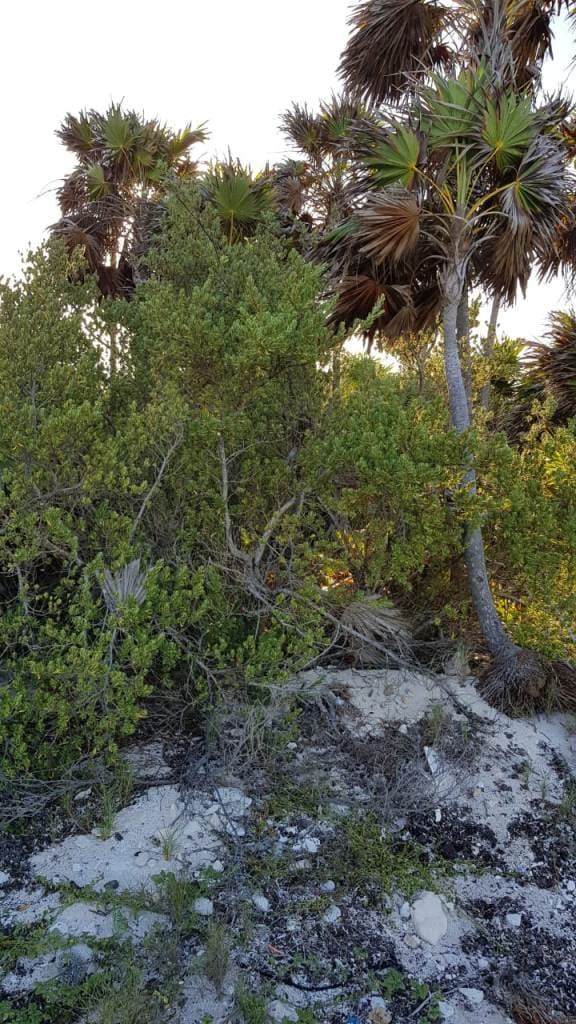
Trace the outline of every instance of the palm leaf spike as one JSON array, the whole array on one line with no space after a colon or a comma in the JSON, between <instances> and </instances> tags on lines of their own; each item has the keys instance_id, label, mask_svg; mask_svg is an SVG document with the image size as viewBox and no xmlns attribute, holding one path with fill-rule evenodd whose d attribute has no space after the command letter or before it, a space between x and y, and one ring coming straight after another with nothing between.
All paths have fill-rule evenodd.
<instances>
[{"instance_id":1,"label":"palm leaf spike","mask_svg":"<svg viewBox=\"0 0 576 1024\"><path fill-rule=\"evenodd\" d=\"M146 590L145 586L147 574L146 570L141 571L139 557L127 564L120 570L113 574L109 570L105 571L101 587L103 596L108 610L112 613L118 611L130 597L140 606L146 598Z\"/></svg>"}]
</instances>

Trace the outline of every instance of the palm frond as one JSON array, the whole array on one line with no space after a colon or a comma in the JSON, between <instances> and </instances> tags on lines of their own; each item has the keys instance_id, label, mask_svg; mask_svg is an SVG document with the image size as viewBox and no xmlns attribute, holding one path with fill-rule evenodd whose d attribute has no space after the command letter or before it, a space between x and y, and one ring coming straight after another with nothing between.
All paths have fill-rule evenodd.
<instances>
[{"instance_id":1,"label":"palm frond","mask_svg":"<svg viewBox=\"0 0 576 1024\"><path fill-rule=\"evenodd\" d=\"M399 189L390 189L386 191L372 194L364 206L355 214L355 228L359 252L378 263L390 258L395 261L400 260L413 251L418 241L420 229L420 209L415 198L410 192Z\"/></svg>"},{"instance_id":2,"label":"palm frond","mask_svg":"<svg viewBox=\"0 0 576 1024\"><path fill-rule=\"evenodd\" d=\"M350 19L352 34L342 55L339 71L348 91L369 103L378 104L388 100L398 100L407 87L409 77L438 65L445 66L451 55L443 37L449 11L448 7L433 0L368 0L356 7Z\"/></svg>"}]
</instances>

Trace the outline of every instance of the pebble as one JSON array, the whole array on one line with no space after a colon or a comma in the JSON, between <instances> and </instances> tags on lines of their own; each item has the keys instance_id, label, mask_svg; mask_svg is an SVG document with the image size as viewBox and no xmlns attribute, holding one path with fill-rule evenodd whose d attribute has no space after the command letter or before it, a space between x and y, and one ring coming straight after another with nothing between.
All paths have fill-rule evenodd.
<instances>
[{"instance_id":1,"label":"pebble","mask_svg":"<svg viewBox=\"0 0 576 1024\"><path fill-rule=\"evenodd\" d=\"M392 1017L384 1000L380 997L372 997L370 1005L371 1007L368 1017L369 1024L391 1024L392 1020Z\"/></svg>"},{"instance_id":2,"label":"pebble","mask_svg":"<svg viewBox=\"0 0 576 1024\"><path fill-rule=\"evenodd\" d=\"M455 1014L454 1007L450 1004L444 1001L439 1001L437 1005L441 1016L442 1020L449 1020L454 1018Z\"/></svg>"},{"instance_id":3,"label":"pebble","mask_svg":"<svg viewBox=\"0 0 576 1024\"><path fill-rule=\"evenodd\" d=\"M522 913L507 913L505 918L507 926L512 929L516 929L520 927L522 923Z\"/></svg>"},{"instance_id":4,"label":"pebble","mask_svg":"<svg viewBox=\"0 0 576 1024\"><path fill-rule=\"evenodd\" d=\"M275 1000L268 1004L267 1009L268 1017L276 1024L282 1024L286 1021L291 1022L298 1022L298 1012L291 1006L279 1000Z\"/></svg>"},{"instance_id":5,"label":"pebble","mask_svg":"<svg viewBox=\"0 0 576 1024\"><path fill-rule=\"evenodd\" d=\"M10 876L9 874L5 872L0 870L0 886L5 886L10 880Z\"/></svg>"},{"instance_id":6,"label":"pebble","mask_svg":"<svg viewBox=\"0 0 576 1024\"><path fill-rule=\"evenodd\" d=\"M199 916L208 917L212 915L214 911L214 907L213 903L210 899L203 897L199 897L194 902L194 910Z\"/></svg>"},{"instance_id":7,"label":"pebble","mask_svg":"<svg viewBox=\"0 0 576 1024\"><path fill-rule=\"evenodd\" d=\"M334 881L330 880L324 882L320 887L320 891L323 893L331 893L335 891L336 887Z\"/></svg>"},{"instance_id":8,"label":"pebble","mask_svg":"<svg viewBox=\"0 0 576 1024\"><path fill-rule=\"evenodd\" d=\"M341 917L341 911L339 907L334 905L329 907L324 914L322 919L324 923L329 925L337 923Z\"/></svg>"},{"instance_id":9,"label":"pebble","mask_svg":"<svg viewBox=\"0 0 576 1024\"><path fill-rule=\"evenodd\" d=\"M309 836L304 838L298 843L294 847L295 852L303 852L311 854L317 854L321 845L321 841L316 837Z\"/></svg>"},{"instance_id":10,"label":"pebble","mask_svg":"<svg viewBox=\"0 0 576 1024\"><path fill-rule=\"evenodd\" d=\"M566 882L566 888L568 892L575 892L576 890L576 883L574 880L570 880Z\"/></svg>"},{"instance_id":11,"label":"pebble","mask_svg":"<svg viewBox=\"0 0 576 1024\"><path fill-rule=\"evenodd\" d=\"M255 894L252 898L252 902L255 908L259 911L263 913L267 913L271 910L271 905L268 899L263 895L259 894Z\"/></svg>"},{"instance_id":12,"label":"pebble","mask_svg":"<svg viewBox=\"0 0 576 1024\"><path fill-rule=\"evenodd\" d=\"M480 989L463 987L459 989L459 991L471 1009L475 1008L483 1003L484 999L484 994Z\"/></svg>"},{"instance_id":13,"label":"pebble","mask_svg":"<svg viewBox=\"0 0 576 1024\"><path fill-rule=\"evenodd\" d=\"M400 916L403 920L407 920L411 917L411 913L412 913L410 904L408 902L404 902L400 909Z\"/></svg>"},{"instance_id":14,"label":"pebble","mask_svg":"<svg viewBox=\"0 0 576 1024\"><path fill-rule=\"evenodd\" d=\"M225 866L221 860L215 860L211 865L212 870L217 873L221 873L225 871Z\"/></svg>"},{"instance_id":15,"label":"pebble","mask_svg":"<svg viewBox=\"0 0 576 1024\"><path fill-rule=\"evenodd\" d=\"M406 724L402 724L399 728L399 732L403 735L408 735L408 727Z\"/></svg>"},{"instance_id":16,"label":"pebble","mask_svg":"<svg viewBox=\"0 0 576 1024\"><path fill-rule=\"evenodd\" d=\"M448 928L448 921L440 899L435 893L427 892L412 905L412 921L417 935L421 939L431 945L437 945L447 932Z\"/></svg>"}]
</instances>

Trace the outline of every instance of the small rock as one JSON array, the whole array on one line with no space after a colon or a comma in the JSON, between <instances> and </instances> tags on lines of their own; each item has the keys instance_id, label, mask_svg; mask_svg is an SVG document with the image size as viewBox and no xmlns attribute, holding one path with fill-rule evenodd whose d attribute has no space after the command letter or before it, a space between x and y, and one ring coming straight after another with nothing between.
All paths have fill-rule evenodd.
<instances>
[{"instance_id":1,"label":"small rock","mask_svg":"<svg viewBox=\"0 0 576 1024\"><path fill-rule=\"evenodd\" d=\"M478 966L479 970L487 970L490 966L490 961L484 957L480 957L478 961Z\"/></svg>"},{"instance_id":2,"label":"small rock","mask_svg":"<svg viewBox=\"0 0 576 1024\"><path fill-rule=\"evenodd\" d=\"M370 998L370 1011L368 1017L369 1024L391 1024L392 1018L385 1001L381 996L374 996Z\"/></svg>"},{"instance_id":3,"label":"small rock","mask_svg":"<svg viewBox=\"0 0 576 1024\"><path fill-rule=\"evenodd\" d=\"M399 728L399 732L403 735L408 735L408 727L404 722Z\"/></svg>"},{"instance_id":4,"label":"small rock","mask_svg":"<svg viewBox=\"0 0 576 1024\"><path fill-rule=\"evenodd\" d=\"M259 911L263 913L267 913L271 910L271 905L268 899L263 895L259 894L255 894L252 898L252 902L255 908Z\"/></svg>"},{"instance_id":5,"label":"small rock","mask_svg":"<svg viewBox=\"0 0 576 1024\"><path fill-rule=\"evenodd\" d=\"M437 1005L441 1016L443 1020L449 1020L455 1017L455 1011L453 1006L445 1001L439 1001Z\"/></svg>"},{"instance_id":6,"label":"small rock","mask_svg":"<svg viewBox=\"0 0 576 1024\"><path fill-rule=\"evenodd\" d=\"M370 1011L368 1018L370 1024L391 1024L392 1020L392 1017L389 1011L384 1007L376 1007Z\"/></svg>"},{"instance_id":7,"label":"small rock","mask_svg":"<svg viewBox=\"0 0 576 1024\"><path fill-rule=\"evenodd\" d=\"M446 933L448 929L448 921L440 899L435 893L427 892L414 903L412 909L412 919L415 931L419 938L431 945L437 945Z\"/></svg>"},{"instance_id":8,"label":"small rock","mask_svg":"<svg viewBox=\"0 0 576 1024\"><path fill-rule=\"evenodd\" d=\"M92 792L92 788L90 786L89 788L80 790L75 794L74 799L75 802L81 802L89 798Z\"/></svg>"},{"instance_id":9,"label":"small rock","mask_svg":"<svg viewBox=\"0 0 576 1024\"><path fill-rule=\"evenodd\" d=\"M292 751L297 750L298 744L295 742L290 742L286 745L286 749Z\"/></svg>"},{"instance_id":10,"label":"small rock","mask_svg":"<svg viewBox=\"0 0 576 1024\"><path fill-rule=\"evenodd\" d=\"M403 920L407 920L411 917L411 913L412 913L410 904L408 902L404 902L400 909L400 916Z\"/></svg>"},{"instance_id":11,"label":"small rock","mask_svg":"<svg viewBox=\"0 0 576 1024\"><path fill-rule=\"evenodd\" d=\"M221 873L225 871L225 866L221 860L216 860L210 865L213 871L217 873Z\"/></svg>"},{"instance_id":12,"label":"small rock","mask_svg":"<svg viewBox=\"0 0 576 1024\"><path fill-rule=\"evenodd\" d=\"M463 987L458 990L464 998L469 1007L473 1009L482 1004L484 1000L484 993L480 990L476 988L471 988Z\"/></svg>"},{"instance_id":13,"label":"small rock","mask_svg":"<svg viewBox=\"0 0 576 1024\"><path fill-rule=\"evenodd\" d=\"M10 875L4 871L0 870L0 887L5 886L10 880Z\"/></svg>"},{"instance_id":14,"label":"small rock","mask_svg":"<svg viewBox=\"0 0 576 1024\"><path fill-rule=\"evenodd\" d=\"M298 1022L298 1013L294 1008L279 1000L275 1000L268 1004L267 1011L269 1019L277 1024L284 1024L284 1022Z\"/></svg>"},{"instance_id":15,"label":"small rock","mask_svg":"<svg viewBox=\"0 0 576 1024\"><path fill-rule=\"evenodd\" d=\"M324 923L329 925L337 923L341 917L341 911L339 907L334 905L329 907L324 914L322 919Z\"/></svg>"},{"instance_id":16,"label":"small rock","mask_svg":"<svg viewBox=\"0 0 576 1024\"><path fill-rule=\"evenodd\" d=\"M213 903L210 899L203 897L199 897L194 902L194 910L199 916L208 917L212 915L214 911Z\"/></svg>"},{"instance_id":17,"label":"small rock","mask_svg":"<svg viewBox=\"0 0 576 1024\"><path fill-rule=\"evenodd\" d=\"M325 882L320 886L320 891L323 893L331 893L335 891L336 887L335 882L329 880Z\"/></svg>"},{"instance_id":18,"label":"small rock","mask_svg":"<svg viewBox=\"0 0 576 1024\"><path fill-rule=\"evenodd\" d=\"M575 892L576 890L576 883L574 880L570 880L566 882L566 888L568 892Z\"/></svg>"},{"instance_id":19,"label":"small rock","mask_svg":"<svg viewBox=\"0 0 576 1024\"><path fill-rule=\"evenodd\" d=\"M522 923L522 913L507 913L505 918L506 924L509 928L516 929L520 927Z\"/></svg>"},{"instance_id":20,"label":"small rock","mask_svg":"<svg viewBox=\"0 0 576 1024\"><path fill-rule=\"evenodd\" d=\"M294 847L295 852L303 852L311 854L317 854L321 845L321 841L316 837L309 836L304 838L298 843Z\"/></svg>"},{"instance_id":21,"label":"small rock","mask_svg":"<svg viewBox=\"0 0 576 1024\"><path fill-rule=\"evenodd\" d=\"M407 935L404 940L405 944L412 949L416 949L420 948L421 944L421 940L415 935Z\"/></svg>"}]
</instances>

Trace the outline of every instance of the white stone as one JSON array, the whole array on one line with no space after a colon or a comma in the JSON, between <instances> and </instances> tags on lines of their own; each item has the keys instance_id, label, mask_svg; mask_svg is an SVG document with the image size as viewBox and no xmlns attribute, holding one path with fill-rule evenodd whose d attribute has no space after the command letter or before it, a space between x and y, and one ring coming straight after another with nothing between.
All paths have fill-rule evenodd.
<instances>
[{"instance_id":1,"label":"white stone","mask_svg":"<svg viewBox=\"0 0 576 1024\"><path fill-rule=\"evenodd\" d=\"M392 1018L385 1000L379 996L373 996L370 1000L370 1010L368 1018L370 1024L391 1024Z\"/></svg>"},{"instance_id":2,"label":"white stone","mask_svg":"<svg viewBox=\"0 0 576 1024\"><path fill-rule=\"evenodd\" d=\"M214 911L213 901L205 897L199 897L193 902L194 910L199 916L208 917L212 915Z\"/></svg>"},{"instance_id":3,"label":"white stone","mask_svg":"<svg viewBox=\"0 0 576 1024\"><path fill-rule=\"evenodd\" d=\"M337 923L341 917L341 911L339 907L334 905L329 907L324 914L322 919L325 924L329 925Z\"/></svg>"},{"instance_id":4,"label":"white stone","mask_svg":"<svg viewBox=\"0 0 576 1024\"><path fill-rule=\"evenodd\" d=\"M435 893L427 892L412 905L412 921L417 935L424 941L431 945L437 945L448 931L448 921L440 899Z\"/></svg>"},{"instance_id":5,"label":"white stone","mask_svg":"<svg viewBox=\"0 0 576 1024\"><path fill-rule=\"evenodd\" d=\"M252 902L255 908L259 911L263 913L267 913L271 910L271 905L268 899L263 895L259 894L255 894L252 898Z\"/></svg>"},{"instance_id":6,"label":"white stone","mask_svg":"<svg viewBox=\"0 0 576 1024\"><path fill-rule=\"evenodd\" d=\"M279 1000L275 1000L268 1004L267 1011L270 1020L278 1024L284 1024L284 1022L298 1022L298 1012L291 1006Z\"/></svg>"},{"instance_id":7,"label":"white stone","mask_svg":"<svg viewBox=\"0 0 576 1024\"><path fill-rule=\"evenodd\" d=\"M71 947L48 953L35 958L21 957L16 961L16 970L2 978L2 987L5 994L16 995L32 991L38 984L60 978L65 981L68 975L72 984L77 984L85 974L92 972L94 968L92 964L93 952L87 945L77 944Z\"/></svg>"},{"instance_id":8,"label":"white stone","mask_svg":"<svg viewBox=\"0 0 576 1024\"><path fill-rule=\"evenodd\" d=\"M522 923L522 913L507 913L505 918L506 924L509 928L516 929L520 927Z\"/></svg>"},{"instance_id":9,"label":"white stone","mask_svg":"<svg viewBox=\"0 0 576 1024\"><path fill-rule=\"evenodd\" d=\"M4 871L0 870L0 887L2 887L6 885L10 880L10 875Z\"/></svg>"},{"instance_id":10,"label":"white stone","mask_svg":"<svg viewBox=\"0 0 576 1024\"><path fill-rule=\"evenodd\" d=\"M317 854L321 845L321 841L316 837L308 836L296 843L293 848L295 852L303 852L311 854Z\"/></svg>"},{"instance_id":11,"label":"white stone","mask_svg":"<svg viewBox=\"0 0 576 1024\"><path fill-rule=\"evenodd\" d=\"M131 939L143 939L154 927L167 925L168 919L163 915L147 911L136 915L125 907L116 914L104 912L96 905L83 902L78 902L67 907L58 915L48 929L49 932L57 933L66 938L79 938L86 935L99 940L115 938L122 942Z\"/></svg>"},{"instance_id":12,"label":"white stone","mask_svg":"<svg viewBox=\"0 0 576 1024\"><path fill-rule=\"evenodd\" d=\"M252 799L246 797L244 793L238 789L222 787L216 790L214 795L218 805L219 809L224 808L227 814L233 817L240 817L246 814L252 804Z\"/></svg>"},{"instance_id":13,"label":"white stone","mask_svg":"<svg viewBox=\"0 0 576 1024\"><path fill-rule=\"evenodd\" d=\"M320 887L321 892L326 894L334 892L336 888L335 883L331 880L327 880L329 881L324 882Z\"/></svg>"},{"instance_id":14,"label":"white stone","mask_svg":"<svg viewBox=\"0 0 576 1024\"><path fill-rule=\"evenodd\" d=\"M576 891L576 883L574 880L570 880L566 882L566 888L568 892L572 892Z\"/></svg>"},{"instance_id":15,"label":"white stone","mask_svg":"<svg viewBox=\"0 0 576 1024\"><path fill-rule=\"evenodd\" d=\"M225 868L224 863L220 860L215 860L210 866L214 872L219 873L224 872Z\"/></svg>"},{"instance_id":16,"label":"white stone","mask_svg":"<svg viewBox=\"0 0 576 1024\"><path fill-rule=\"evenodd\" d=\"M403 735L408 735L408 727L404 722L399 728L399 732Z\"/></svg>"},{"instance_id":17,"label":"white stone","mask_svg":"<svg viewBox=\"0 0 576 1024\"><path fill-rule=\"evenodd\" d=\"M440 1013L443 1020L448 1020L453 1019L455 1015L455 1011L453 1006L445 1001L439 1001L437 1005Z\"/></svg>"},{"instance_id":18,"label":"white stone","mask_svg":"<svg viewBox=\"0 0 576 1024\"><path fill-rule=\"evenodd\" d=\"M482 1004L484 1000L484 993L480 990L476 988L461 987L459 991L470 1008L475 1008Z\"/></svg>"},{"instance_id":19,"label":"white stone","mask_svg":"<svg viewBox=\"0 0 576 1024\"><path fill-rule=\"evenodd\" d=\"M400 908L400 917L404 920L410 919L412 911L409 902L404 902Z\"/></svg>"},{"instance_id":20,"label":"white stone","mask_svg":"<svg viewBox=\"0 0 576 1024\"><path fill-rule=\"evenodd\" d=\"M158 847L153 838L159 831L168 834L178 828L178 859L191 872L207 867L221 851L222 847L218 837L205 819L205 804L198 800L185 803L180 799L178 788L171 786L160 786L149 790L135 802L118 813L114 823L114 834L105 840L92 835L73 836L33 856L30 861L31 871L52 881L59 879L74 883L81 887L91 885L100 892L109 881L116 881L120 891L153 887L153 876L159 872ZM201 826L190 838L183 832L192 821L199 821Z\"/></svg>"}]
</instances>

